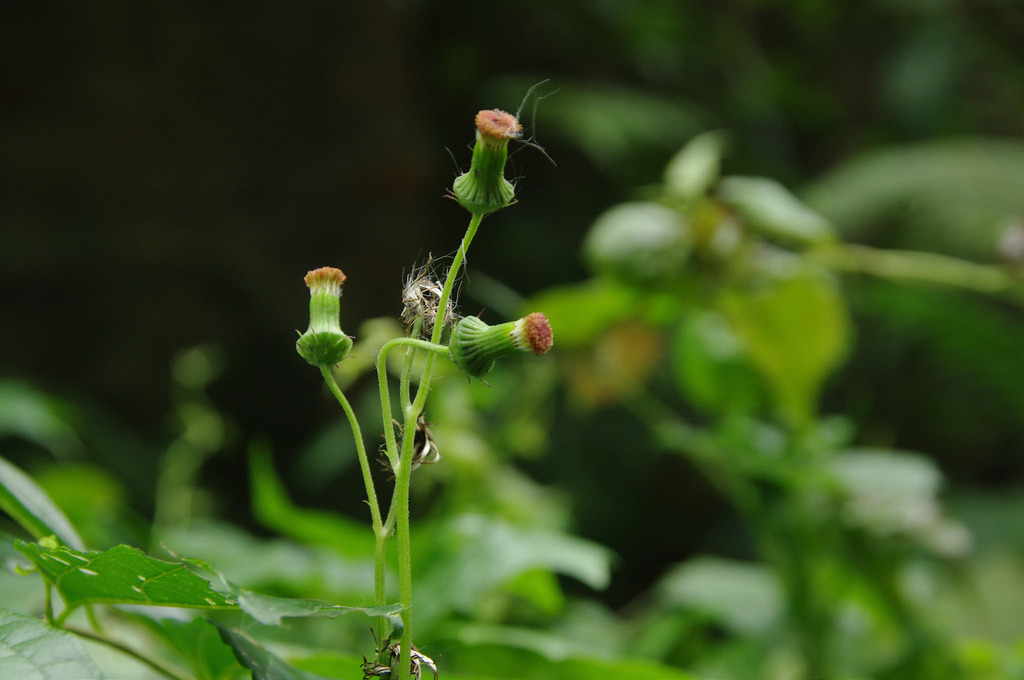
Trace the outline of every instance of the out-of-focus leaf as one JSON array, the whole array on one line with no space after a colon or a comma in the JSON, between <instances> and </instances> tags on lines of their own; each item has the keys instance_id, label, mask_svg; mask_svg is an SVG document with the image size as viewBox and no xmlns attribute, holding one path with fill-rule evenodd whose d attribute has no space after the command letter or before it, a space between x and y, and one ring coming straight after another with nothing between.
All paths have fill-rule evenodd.
<instances>
[{"instance_id":1,"label":"out-of-focus leaf","mask_svg":"<svg viewBox=\"0 0 1024 680\"><path fill-rule=\"evenodd\" d=\"M617 205L598 216L585 238L583 245L584 258L594 272L631 283L648 283L668 281L680 275L687 260L692 246L691 229L684 216L679 212L659 204L648 202L631 202Z\"/></svg>"},{"instance_id":2,"label":"out-of-focus leaf","mask_svg":"<svg viewBox=\"0 0 1024 680\"><path fill-rule=\"evenodd\" d=\"M783 612L783 595L773 574L764 566L708 557L699 557L680 564L662 578L657 587L658 605L669 608L682 607L694 609L712 616L723 625L740 634L759 634L769 632Z\"/></svg>"},{"instance_id":3,"label":"out-of-focus leaf","mask_svg":"<svg viewBox=\"0 0 1024 680\"><path fill-rule=\"evenodd\" d=\"M699 134L688 142L668 163L664 172L664 182L666 193L671 197L687 201L691 201L705 194L718 178L721 160L727 141L726 135L718 130Z\"/></svg>"},{"instance_id":4,"label":"out-of-focus leaf","mask_svg":"<svg viewBox=\"0 0 1024 680\"><path fill-rule=\"evenodd\" d=\"M463 645L471 646L482 645L494 645L524 650L538 654L548 660L557 662L576 657L592 656L600 658L612 657L612 650L604 650L593 645L564 638L546 631L510 626L500 626L477 623L448 625L439 632L442 639L449 638Z\"/></svg>"},{"instance_id":5,"label":"out-of-focus leaf","mask_svg":"<svg viewBox=\"0 0 1024 680\"><path fill-rule=\"evenodd\" d=\"M100 671L83 649L78 639L73 635L37 619L6 611L0 609L0 680L60 680L101 678Z\"/></svg>"},{"instance_id":6,"label":"out-of-focus leaf","mask_svg":"<svg viewBox=\"0 0 1024 680\"><path fill-rule=\"evenodd\" d=\"M566 363L569 383L575 398L581 403L588 406L613 403L627 399L643 391L659 365L664 352L664 336L659 330L640 322L632 322L617 326L605 333L589 355L584 357L574 357Z\"/></svg>"},{"instance_id":7,"label":"out-of-focus leaf","mask_svg":"<svg viewBox=\"0 0 1024 680\"><path fill-rule=\"evenodd\" d=\"M676 382L696 406L715 412L748 412L758 403L759 393L757 381L745 356L743 346L726 320L717 312L695 312L685 317L673 336L671 350Z\"/></svg>"},{"instance_id":8,"label":"out-of-focus leaf","mask_svg":"<svg viewBox=\"0 0 1024 680\"><path fill-rule=\"evenodd\" d=\"M187 569L184 564L167 562L147 556L138 549L127 546L118 546L102 552L82 552L65 547L45 548L39 544L19 541L15 545L56 589L70 610L87 603L107 603L153 605L208 609L233 609L238 605L211 588L208 582Z\"/></svg>"},{"instance_id":9,"label":"out-of-focus leaf","mask_svg":"<svg viewBox=\"0 0 1024 680\"><path fill-rule=\"evenodd\" d=\"M876 150L851 160L813 184L803 194L807 203L833 221L848 238L858 240L882 239L886 245L912 248L991 260L1007 218L1024 216L1024 145L1020 139L982 139L939 140L916 145Z\"/></svg>"},{"instance_id":10,"label":"out-of-focus leaf","mask_svg":"<svg viewBox=\"0 0 1024 680\"><path fill-rule=\"evenodd\" d=\"M0 457L0 508L14 519L31 535L37 539L55 535L59 541L76 549L84 549L84 544L64 514L42 489L25 473L5 459Z\"/></svg>"},{"instance_id":11,"label":"out-of-focus leaf","mask_svg":"<svg viewBox=\"0 0 1024 680\"><path fill-rule=\"evenodd\" d=\"M442 677L469 678L484 680L590 680L697 680L695 675L646 659L621 658L608 655L599 650L557 640L536 631L501 627L470 625L456 629L454 640L458 642L458 673L442 672Z\"/></svg>"},{"instance_id":12,"label":"out-of-focus leaf","mask_svg":"<svg viewBox=\"0 0 1024 680\"><path fill-rule=\"evenodd\" d=\"M809 271L780 280L776 280L757 290L732 289L723 294L721 308L744 345L748 355L769 386L781 416L792 426L802 428L809 425L815 412L818 393L824 380L846 352L849 332L849 321L844 302L830 279Z\"/></svg>"},{"instance_id":13,"label":"out-of-focus leaf","mask_svg":"<svg viewBox=\"0 0 1024 680\"><path fill-rule=\"evenodd\" d=\"M542 615L555 616L565 608L566 598L554 573L543 569L536 569L526 571L506 583L504 587L506 592L518 599L528 603Z\"/></svg>"},{"instance_id":14,"label":"out-of-focus leaf","mask_svg":"<svg viewBox=\"0 0 1024 680\"><path fill-rule=\"evenodd\" d=\"M848 496L845 508L845 518L853 525L864 527L882 536L899 535L910 536L940 554L951 556L963 555L970 548L971 538L964 527L945 518L936 496L942 483L942 476L935 464L921 455L889 450L849 449L836 456L832 463L832 469Z\"/></svg>"},{"instance_id":15,"label":"out-of-focus leaf","mask_svg":"<svg viewBox=\"0 0 1024 680\"><path fill-rule=\"evenodd\" d=\"M120 480L108 469L96 464L76 463L62 463L43 467L35 473L35 479L51 498L59 499L67 517L87 545L98 548L103 548L122 543L138 543L140 538L129 531L142 523L129 507L127 492Z\"/></svg>"},{"instance_id":16,"label":"out-of-focus leaf","mask_svg":"<svg viewBox=\"0 0 1024 680\"><path fill-rule=\"evenodd\" d=\"M238 662L252 671L252 680L329 680L328 678L295 668L259 644L245 633L241 631L216 624L222 638L232 649Z\"/></svg>"},{"instance_id":17,"label":"out-of-focus leaf","mask_svg":"<svg viewBox=\"0 0 1024 680\"><path fill-rule=\"evenodd\" d=\"M280 593L306 596L312 592L361 597L373 593L373 573L372 554L358 561L345 558L327 547L307 547L290 540L274 539L258 539L231 525L211 522L196 522L186 530L168 532L164 541L189 555L195 555L216 566L217 571L230 575L232 581L248 587Z\"/></svg>"},{"instance_id":18,"label":"out-of-focus leaf","mask_svg":"<svg viewBox=\"0 0 1024 680\"><path fill-rule=\"evenodd\" d=\"M18 436L39 445L55 455L62 457L82 449L82 444L73 428L67 421L63 412L67 409L60 401L41 392L30 385L18 381L0 381L0 436Z\"/></svg>"},{"instance_id":19,"label":"out-of-focus leaf","mask_svg":"<svg viewBox=\"0 0 1024 680\"><path fill-rule=\"evenodd\" d=\"M236 661L232 649L222 640L216 627L209 621L200 617L185 621L169 618L157 620L138 614L132 614L132 620L145 626L150 633L163 640L186 662L191 673L198 680L234 680L243 672Z\"/></svg>"},{"instance_id":20,"label":"out-of-focus leaf","mask_svg":"<svg viewBox=\"0 0 1024 680\"><path fill-rule=\"evenodd\" d=\"M809 244L832 240L836 236L829 221L805 205L781 184L774 180L757 177L730 176L722 179L717 188L717 195L726 203L733 207L756 230L770 237L798 244Z\"/></svg>"},{"instance_id":21,"label":"out-of-focus leaf","mask_svg":"<svg viewBox=\"0 0 1024 680\"><path fill-rule=\"evenodd\" d=\"M419 622L436 620L450 609L469 613L474 612L483 597L518 575L531 570L542 569L573 577L596 589L606 587L610 577L610 552L601 546L570 535L542 529L516 527L496 519L477 515L465 515L436 530L438 534L429 536L432 563L417 583L419 592L431 593L431 598L416 601L416 615Z\"/></svg>"},{"instance_id":22,"label":"out-of-focus leaf","mask_svg":"<svg viewBox=\"0 0 1024 680\"><path fill-rule=\"evenodd\" d=\"M349 557L363 557L373 552L374 544L372 533L369 528L338 514L299 508L293 504L273 469L269 447L265 443L254 442L249 447L250 477L253 512L259 521L268 527L302 542L328 546Z\"/></svg>"},{"instance_id":23,"label":"out-of-focus leaf","mask_svg":"<svg viewBox=\"0 0 1024 680\"><path fill-rule=\"evenodd\" d=\"M833 468L847 489L858 494L866 494L880 496L935 496L942 485L942 476L935 464L921 455L891 450L848 449L834 459Z\"/></svg>"},{"instance_id":24,"label":"out-of-focus leaf","mask_svg":"<svg viewBox=\"0 0 1024 680\"><path fill-rule=\"evenodd\" d=\"M603 279L595 279L584 283L553 288L532 299L529 309L544 312L548 318L556 335L557 348L572 348L589 344L600 333L612 325L634 314L638 294L631 289Z\"/></svg>"},{"instance_id":25,"label":"out-of-focus leaf","mask_svg":"<svg viewBox=\"0 0 1024 680\"><path fill-rule=\"evenodd\" d=\"M0 534L0 563L6 567L0 570L0 601L5 609L21 613L30 613L38 611L39 605L45 599L45 592L49 587L40 579L26 577L22 570L31 565L15 548L13 540L10 536Z\"/></svg>"}]
</instances>

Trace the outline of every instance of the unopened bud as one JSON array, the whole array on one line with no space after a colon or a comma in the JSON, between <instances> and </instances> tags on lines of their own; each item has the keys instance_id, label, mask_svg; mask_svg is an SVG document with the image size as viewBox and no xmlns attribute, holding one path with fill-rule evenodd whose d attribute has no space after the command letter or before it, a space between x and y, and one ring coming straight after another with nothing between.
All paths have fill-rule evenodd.
<instances>
[{"instance_id":1,"label":"unopened bud","mask_svg":"<svg viewBox=\"0 0 1024 680\"><path fill-rule=\"evenodd\" d=\"M340 269L324 267L306 273L305 281L310 290L310 320L308 330L301 334L296 344L297 351L309 364L320 367L330 367L342 360L351 350L353 342L342 330L339 322L342 287L346 277Z\"/></svg>"},{"instance_id":2,"label":"unopened bud","mask_svg":"<svg viewBox=\"0 0 1024 680\"><path fill-rule=\"evenodd\" d=\"M451 194L461 205L473 214L484 214L496 211L512 203L514 199L514 186L504 178L504 168L507 157L508 140L520 138L522 127L516 117L506 112L495 109L480 111L475 120L477 131L470 170L456 178Z\"/></svg>"},{"instance_id":3,"label":"unopened bud","mask_svg":"<svg viewBox=\"0 0 1024 680\"><path fill-rule=\"evenodd\" d=\"M553 345L553 334L549 321L543 313L533 313L516 321L490 326L477 317L467 317L460 320L453 330L449 345L451 360L462 370L470 376L479 377L489 372L497 360L518 353L531 351L536 355L545 354Z\"/></svg>"}]
</instances>

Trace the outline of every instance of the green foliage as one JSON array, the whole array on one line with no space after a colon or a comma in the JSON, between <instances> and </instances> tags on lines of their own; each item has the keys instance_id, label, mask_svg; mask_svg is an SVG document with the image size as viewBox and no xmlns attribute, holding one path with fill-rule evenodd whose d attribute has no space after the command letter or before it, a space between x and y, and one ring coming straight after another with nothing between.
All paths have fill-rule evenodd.
<instances>
[{"instance_id":1,"label":"green foliage","mask_svg":"<svg viewBox=\"0 0 1024 680\"><path fill-rule=\"evenodd\" d=\"M869 381L911 356L941 377L969 376L995 416L1014 422L1024 411L1020 365L1020 266L989 264L991 248L1021 211L1023 159L1015 143L976 139L886 150L853 160L797 194L770 178L721 174L729 141L724 132L699 133L667 162L661 179L598 215L581 247L591 278L539 292L527 305L548 315L558 339L556 360L536 366L497 366L486 383L463 380L451 366L387 355L401 331L393 319L364 322L350 360L324 372L329 384L358 393L378 356L381 385L396 377L403 392L387 407L406 419L400 433L382 418L389 472L416 429L413 382L438 378L424 422L445 462L418 474L409 546L386 543L395 523L375 521L374 532L335 507L350 505L356 466L323 461L323 451L363 457L363 478L383 489L381 509L410 501L365 454L328 434L273 464L269 442L253 437L247 459L252 518L273 535L259 537L218 517L223 510L204 497L202 467L231 441L233 427L204 392L221 370L212 348L187 350L174 363L173 439L151 448L164 451L152 528L131 515L123 483L101 465L66 462L90 448L70 405L19 382L0 382L0 435L53 454L59 462L27 473L0 458L0 507L11 519L0 553L13 569L0 575L0 678L119 677L126 662L150 676L207 680L356 678L372 643L381 650L405 631L401 618L415 614L418 644L454 680L744 677L1024 678L1019 498L963 499L948 509L942 461L895 446L900 437L864 415L891 388L907 409L922 408L924 387ZM629 149L673 143L701 127L684 103L612 89L573 87L550 110L554 125L611 176L627 176ZM597 603L595 595L614 585L617 566L674 559L621 611ZM927 413L937 438L962 437L962 450L985 435L972 415L983 408L951 393L948 411ZM703 544L648 510L690 495L729 507L728 519L694 516ZM591 494L623 532L656 537L634 553L613 554L577 509ZM546 452L568 478L543 485L524 472ZM123 542L159 544L199 558L160 559ZM846 242L874 236L886 244L938 252L890 251ZM641 471L612 480L613 494L585 487L617 470ZM418 585L415 606L392 605L412 576ZM311 507L311 491L331 492L332 509ZM406 347L444 354L443 347L415 340ZM1004 305L979 305L977 293L999 295ZM379 428L364 438L376 454ZM54 591L65 606L52 612Z\"/></svg>"},{"instance_id":2,"label":"green foliage","mask_svg":"<svg viewBox=\"0 0 1024 680\"><path fill-rule=\"evenodd\" d=\"M751 291L728 290L723 293L721 308L744 347L751 363L768 385L780 414L787 423L799 429L808 426L814 418L817 400L824 380L834 369L845 352L848 341L849 323L844 303L833 282L820 272L799 273Z\"/></svg>"},{"instance_id":3,"label":"green foliage","mask_svg":"<svg viewBox=\"0 0 1024 680\"><path fill-rule=\"evenodd\" d=\"M366 533L365 528L348 518L334 513L321 512L296 507L288 497L287 492L273 470L269 450L265 444L254 442L250 447L249 465L253 512L256 519L268 528L305 543L332 547L344 556L355 557L364 556L372 552L373 546L372 536Z\"/></svg>"},{"instance_id":4,"label":"green foliage","mask_svg":"<svg viewBox=\"0 0 1024 680\"><path fill-rule=\"evenodd\" d=\"M197 680L233 680L239 677L240 668L230 647L224 644L217 625L204 618L194 618L190 620L180 620L173 618L153 618L143 615L138 615L132 619L165 645L182 663Z\"/></svg>"},{"instance_id":5,"label":"green foliage","mask_svg":"<svg viewBox=\"0 0 1024 680\"><path fill-rule=\"evenodd\" d=\"M69 678L85 678L100 677L100 672L84 650L78 638L67 632L49 625L37 619L8 611L0 610L0 677L23 680L65 680Z\"/></svg>"},{"instance_id":6,"label":"green foliage","mask_svg":"<svg viewBox=\"0 0 1024 680\"><path fill-rule=\"evenodd\" d=\"M218 626L222 639L230 646L241 665L252 671L252 680L328 680L322 676L307 672L293 667L274 654L263 647L257 642L243 632L236 629L232 629L222 626Z\"/></svg>"},{"instance_id":7,"label":"green foliage","mask_svg":"<svg viewBox=\"0 0 1024 680\"><path fill-rule=\"evenodd\" d=\"M807 203L837 224L848 238L859 241L873 239L894 247L908 247L963 256L984 261L993 260L1002 231L1024 213L1024 152L1018 139L961 139L946 141L932 141L916 145L871 151L848 161L812 184L805 193Z\"/></svg>"},{"instance_id":8,"label":"green foliage","mask_svg":"<svg viewBox=\"0 0 1024 680\"><path fill-rule=\"evenodd\" d=\"M0 457L0 508L27 530L31 535L37 538L55 536L63 543L79 548L83 546L82 541L63 513L38 486L33 479L4 459Z\"/></svg>"},{"instance_id":9,"label":"green foliage","mask_svg":"<svg viewBox=\"0 0 1024 680\"><path fill-rule=\"evenodd\" d=\"M717 187L716 194L726 204L734 208L746 221L751 228L767 236L798 245L826 242L836 237L829 222L808 208L776 181L762 178L732 176L722 178Z\"/></svg>"},{"instance_id":10,"label":"green foliage","mask_svg":"<svg viewBox=\"0 0 1024 680\"><path fill-rule=\"evenodd\" d=\"M47 547L34 543L16 542L16 547L31 561L42 576L58 591L69 611L89 603L117 603L211 609L234 608L236 604L211 588L208 582L188 570L184 564L167 562L150 557L130 546L118 546L102 552L83 552L64 547Z\"/></svg>"},{"instance_id":11,"label":"green foliage","mask_svg":"<svg viewBox=\"0 0 1024 680\"><path fill-rule=\"evenodd\" d=\"M971 534L942 508L941 473L927 457L887 448L850 446L858 436L851 421L822 415L821 397L852 349L853 322L845 284L830 270L866 272L902 284L919 282L1003 295L1020 303L1021 281L991 266L911 252L898 253L844 244L838 237L850 215L835 206L863 206L932 181L936 190L951 183L948 175L891 183L900 155L893 153L892 166L861 174L864 196L852 198L859 182L824 184L813 195L823 216L771 179L719 176L724 140L716 134L697 137L670 161L663 187L646 187L648 214L634 214L641 227L616 231L618 240L604 249L590 248L591 281L541 294L531 302L548 305L554 326L573 340L560 356L560 367L575 406L615 417L609 406L619 403L638 417L658 446L688 458L733 508L753 538L757 564L703 556L682 562L651 590L634 648L713 678L780 674L786 677L932 677L962 674L972 662L943 638L951 633L929 619L930 602L905 582L915 573L931 583L951 565L963 570L970 554ZM998 166L1011 153L975 156L958 168L936 148L934 163L953 173ZM654 259L645 249L653 229L660 243L685 243L686 254L673 265ZM993 348L1019 330L1019 319L994 337L978 332L948 359L977 347ZM626 203L607 211L593 223L587 244L603 244L610 216L638 204ZM1012 217L1023 193L1008 191L990 212ZM947 324L931 326L928 341L941 348L958 331ZM955 289L938 293L944 304L959 304ZM900 321L910 321L924 309L914 305ZM699 425L686 420L692 409L702 413ZM1017 180L1004 175L996 184L1005 188ZM977 314L977 305L965 305L965 314ZM863 187L889 182L885 191ZM858 620L856 633L844 625Z\"/></svg>"}]
</instances>

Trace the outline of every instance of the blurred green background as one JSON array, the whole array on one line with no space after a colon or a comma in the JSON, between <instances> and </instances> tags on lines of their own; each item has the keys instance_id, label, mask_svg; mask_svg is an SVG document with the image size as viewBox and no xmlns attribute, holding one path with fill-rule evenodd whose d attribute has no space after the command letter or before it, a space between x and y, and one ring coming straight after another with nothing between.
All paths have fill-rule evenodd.
<instances>
[{"instance_id":1,"label":"blurred green background","mask_svg":"<svg viewBox=\"0 0 1024 680\"><path fill-rule=\"evenodd\" d=\"M131 516L109 540L145 541L165 449L204 413L212 419L194 458L196 498L186 514L225 518L260 533L250 511L246 446L256 436L272 443L277 467L296 503L363 518L361 479L316 446L341 417L293 348L294 331L307 325L305 271L328 264L347 272L342 327L356 335L362 320L399 314L401 282L416 263L452 252L465 227L465 214L443 194L469 158L473 115L481 108L517 109L531 85L540 84L521 112L528 133L557 163L524 145L510 158L519 204L486 220L472 249L462 313L512 314L519 299L587 278L580 246L598 215L660 182L665 165L685 142L707 130L727 133L726 173L774 178L801 196L853 243L940 253L980 263L994 263L1024 217L1024 8L1012 0L877 0L860 3L754 0L717 3L605 0L510 3L346 2L244 3L7 3L0 11L0 379L1 453L32 472L52 461L99 464L120 481ZM854 328L844 361L824 384L821 414L839 414L859 445L923 452L946 477L950 512L974 532L976 550L995 544L1009 561L1006 597L1020 603L1024 496L1024 316L1019 305L962 291L857 278L841 280ZM738 514L690 460L661 451L635 417L612 400L581 403L567 390L543 401L542 432L523 444L513 465L557 497L573 533L609 547L617 556L611 582L601 591L564 579L564 588L628 617L671 566L701 553L750 560L755 542ZM983 618L970 635L1021 646L1020 620ZM372 404L374 384L365 378L350 389ZM72 429L64 434L39 413L57 413ZM674 407L701 422L700 409L681 401ZM432 487L419 499L421 509L443 495ZM699 669L699 658L683 655L678 664ZM182 404L201 404L207 411L183 413Z\"/></svg>"}]
</instances>

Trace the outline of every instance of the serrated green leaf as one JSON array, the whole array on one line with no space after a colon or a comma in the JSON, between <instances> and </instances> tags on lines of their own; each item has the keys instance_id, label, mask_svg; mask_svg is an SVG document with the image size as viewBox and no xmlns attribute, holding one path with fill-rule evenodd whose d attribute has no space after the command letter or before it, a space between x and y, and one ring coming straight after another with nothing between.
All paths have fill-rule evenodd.
<instances>
[{"instance_id":1,"label":"serrated green leaf","mask_svg":"<svg viewBox=\"0 0 1024 680\"><path fill-rule=\"evenodd\" d=\"M76 637L68 632L53 627L40 620L0 609L0 680L83 680L101 677L99 670L84 650Z\"/></svg>"},{"instance_id":2,"label":"serrated green leaf","mask_svg":"<svg viewBox=\"0 0 1024 680\"><path fill-rule=\"evenodd\" d=\"M54 585L70 611L83 604L92 603L134 604L207 609L234 609L238 605L213 589L207 581L188 570L184 564L163 561L148 556L138 549L123 545L101 552L82 552L63 547L49 549L37 544L17 541L16 546L37 568L47 581Z\"/></svg>"},{"instance_id":3,"label":"serrated green leaf","mask_svg":"<svg viewBox=\"0 0 1024 680\"><path fill-rule=\"evenodd\" d=\"M295 668L262 646L250 637L241 631L216 624L220 632L223 641L231 647L239 663L252 671L252 680L329 680L328 678Z\"/></svg>"},{"instance_id":4,"label":"serrated green leaf","mask_svg":"<svg viewBox=\"0 0 1024 680\"><path fill-rule=\"evenodd\" d=\"M283 618L309 617L320 617L331 618L348 613L359 612L372 617L388 617L396 615L403 609L399 604L365 607L352 607L332 604L317 600L286 598L262 594L240 588L225 580L224 584L243 610L259 622L266 625L280 625Z\"/></svg>"},{"instance_id":5,"label":"serrated green leaf","mask_svg":"<svg viewBox=\"0 0 1024 680\"><path fill-rule=\"evenodd\" d=\"M372 617L390 617L399 614L402 608L399 604L364 607L356 607L333 604L318 600L290 598L267 595L242 588L233 583L222 573L214 569L205 561L192 558L178 558L183 561L217 577L224 589L238 604L243 611L264 625L280 625L283 618L305 618L312 617L333 618L339 615L355 612L360 612Z\"/></svg>"},{"instance_id":6,"label":"serrated green leaf","mask_svg":"<svg viewBox=\"0 0 1024 680\"><path fill-rule=\"evenodd\" d=\"M836 237L830 222L801 202L787 189L775 180L757 177L730 176L722 179L717 187L717 195L741 214L754 229L768 236L799 244L808 244L829 241Z\"/></svg>"},{"instance_id":7,"label":"serrated green leaf","mask_svg":"<svg viewBox=\"0 0 1024 680\"><path fill-rule=\"evenodd\" d=\"M37 539L55 535L59 541L76 549L85 549L83 542L64 514L46 493L28 475L5 459L0 457L0 508L14 519L31 535Z\"/></svg>"}]
</instances>

